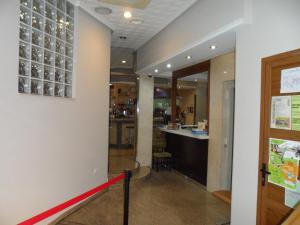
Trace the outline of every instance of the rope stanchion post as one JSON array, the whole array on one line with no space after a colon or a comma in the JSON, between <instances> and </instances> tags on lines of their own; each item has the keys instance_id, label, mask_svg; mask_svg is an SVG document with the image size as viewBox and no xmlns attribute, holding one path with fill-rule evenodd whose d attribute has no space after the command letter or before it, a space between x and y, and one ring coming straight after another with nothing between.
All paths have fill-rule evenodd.
<instances>
[{"instance_id":1,"label":"rope stanchion post","mask_svg":"<svg viewBox=\"0 0 300 225\"><path fill-rule=\"evenodd\" d=\"M124 181L124 210L123 225L128 225L129 217L129 199L130 185L130 181L132 176L132 172L129 170L125 170L124 173L125 176Z\"/></svg>"}]
</instances>

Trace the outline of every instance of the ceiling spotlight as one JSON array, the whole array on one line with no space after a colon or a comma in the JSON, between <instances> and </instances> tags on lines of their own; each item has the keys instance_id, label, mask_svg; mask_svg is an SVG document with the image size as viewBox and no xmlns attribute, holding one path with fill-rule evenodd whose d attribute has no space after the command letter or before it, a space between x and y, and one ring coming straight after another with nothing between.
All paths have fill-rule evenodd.
<instances>
[{"instance_id":1,"label":"ceiling spotlight","mask_svg":"<svg viewBox=\"0 0 300 225\"><path fill-rule=\"evenodd\" d=\"M225 71L222 73L226 74L229 72Z\"/></svg>"},{"instance_id":2,"label":"ceiling spotlight","mask_svg":"<svg viewBox=\"0 0 300 225\"><path fill-rule=\"evenodd\" d=\"M210 48L211 50L215 50L216 48L216 46L215 45L211 45Z\"/></svg>"},{"instance_id":3,"label":"ceiling spotlight","mask_svg":"<svg viewBox=\"0 0 300 225\"><path fill-rule=\"evenodd\" d=\"M137 77L137 81L138 80L141 78Z\"/></svg>"},{"instance_id":4,"label":"ceiling spotlight","mask_svg":"<svg viewBox=\"0 0 300 225\"><path fill-rule=\"evenodd\" d=\"M158 73L158 69L155 69L154 72L157 73Z\"/></svg>"},{"instance_id":5,"label":"ceiling spotlight","mask_svg":"<svg viewBox=\"0 0 300 225\"><path fill-rule=\"evenodd\" d=\"M132 16L131 12L129 11L125 11L124 13L124 17L127 19L131 18Z\"/></svg>"},{"instance_id":6,"label":"ceiling spotlight","mask_svg":"<svg viewBox=\"0 0 300 225\"><path fill-rule=\"evenodd\" d=\"M167 68L171 68L171 64L167 64L166 66Z\"/></svg>"},{"instance_id":7,"label":"ceiling spotlight","mask_svg":"<svg viewBox=\"0 0 300 225\"><path fill-rule=\"evenodd\" d=\"M108 15L112 13L112 10L110 8L104 7L97 7L96 9L95 7L95 12L97 12L99 14L104 15Z\"/></svg>"},{"instance_id":8,"label":"ceiling spotlight","mask_svg":"<svg viewBox=\"0 0 300 225\"><path fill-rule=\"evenodd\" d=\"M195 79L195 83L196 82L199 80Z\"/></svg>"},{"instance_id":9,"label":"ceiling spotlight","mask_svg":"<svg viewBox=\"0 0 300 225\"><path fill-rule=\"evenodd\" d=\"M122 60L122 63L125 64L126 64L127 61L126 60Z\"/></svg>"},{"instance_id":10,"label":"ceiling spotlight","mask_svg":"<svg viewBox=\"0 0 300 225\"><path fill-rule=\"evenodd\" d=\"M145 21L138 19L134 19L130 21L132 24L138 25L143 23Z\"/></svg>"},{"instance_id":11,"label":"ceiling spotlight","mask_svg":"<svg viewBox=\"0 0 300 225\"><path fill-rule=\"evenodd\" d=\"M192 59L192 57L188 55L187 57L186 55L186 59Z\"/></svg>"}]
</instances>

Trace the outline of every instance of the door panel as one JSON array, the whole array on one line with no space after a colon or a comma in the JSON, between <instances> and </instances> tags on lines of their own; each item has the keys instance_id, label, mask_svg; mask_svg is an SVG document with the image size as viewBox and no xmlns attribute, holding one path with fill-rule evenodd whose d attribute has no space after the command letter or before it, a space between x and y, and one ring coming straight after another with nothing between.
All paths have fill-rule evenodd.
<instances>
[{"instance_id":1,"label":"door panel","mask_svg":"<svg viewBox=\"0 0 300 225\"><path fill-rule=\"evenodd\" d=\"M261 119L260 142L259 179L258 196L257 219L257 225L280 225L290 214L294 210L284 205L285 189L279 186L267 182L267 176L265 186L262 185L263 182L261 170L263 162L268 166L269 154L269 138L273 138L291 140L300 141L300 132L298 131L275 129L270 129L271 111L271 104L272 96L296 95L300 95L299 91L298 93L280 94L281 71L289 68L300 67L300 49L294 51L281 54L263 59L262 62L262 78L261 101Z\"/></svg>"}]
</instances>

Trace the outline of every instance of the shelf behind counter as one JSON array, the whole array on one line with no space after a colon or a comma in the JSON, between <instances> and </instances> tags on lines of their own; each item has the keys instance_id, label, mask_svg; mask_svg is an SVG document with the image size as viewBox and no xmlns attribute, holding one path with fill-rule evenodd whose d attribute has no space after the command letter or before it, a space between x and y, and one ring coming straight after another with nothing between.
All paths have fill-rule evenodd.
<instances>
[{"instance_id":1,"label":"shelf behind counter","mask_svg":"<svg viewBox=\"0 0 300 225\"><path fill-rule=\"evenodd\" d=\"M166 150L172 154L173 162L173 168L179 172L197 181L206 187L207 181L207 172L208 150L208 142L209 136L205 135L196 135L192 134L190 130L183 129L175 130L170 130L165 128L161 128L161 131L165 132L166 139L167 145Z\"/></svg>"}]
</instances>

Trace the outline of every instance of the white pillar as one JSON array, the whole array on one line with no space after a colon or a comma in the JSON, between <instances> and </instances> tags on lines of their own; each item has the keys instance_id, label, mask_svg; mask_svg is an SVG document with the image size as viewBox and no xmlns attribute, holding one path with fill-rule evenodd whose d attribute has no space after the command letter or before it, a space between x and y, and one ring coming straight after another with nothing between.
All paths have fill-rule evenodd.
<instances>
[{"instance_id":1,"label":"white pillar","mask_svg":"<svg viewBox=\"0 0 300 225\"><path fill-rule=\"evenodd\" d=\"M145 76L141 76L139 82L139 94L138 105L137 140L137 160L141 166L151 166L152 158L152 142L153 120L153 109L154 87L154 81L153 77Z\"/></svg>"}]
</instances>

